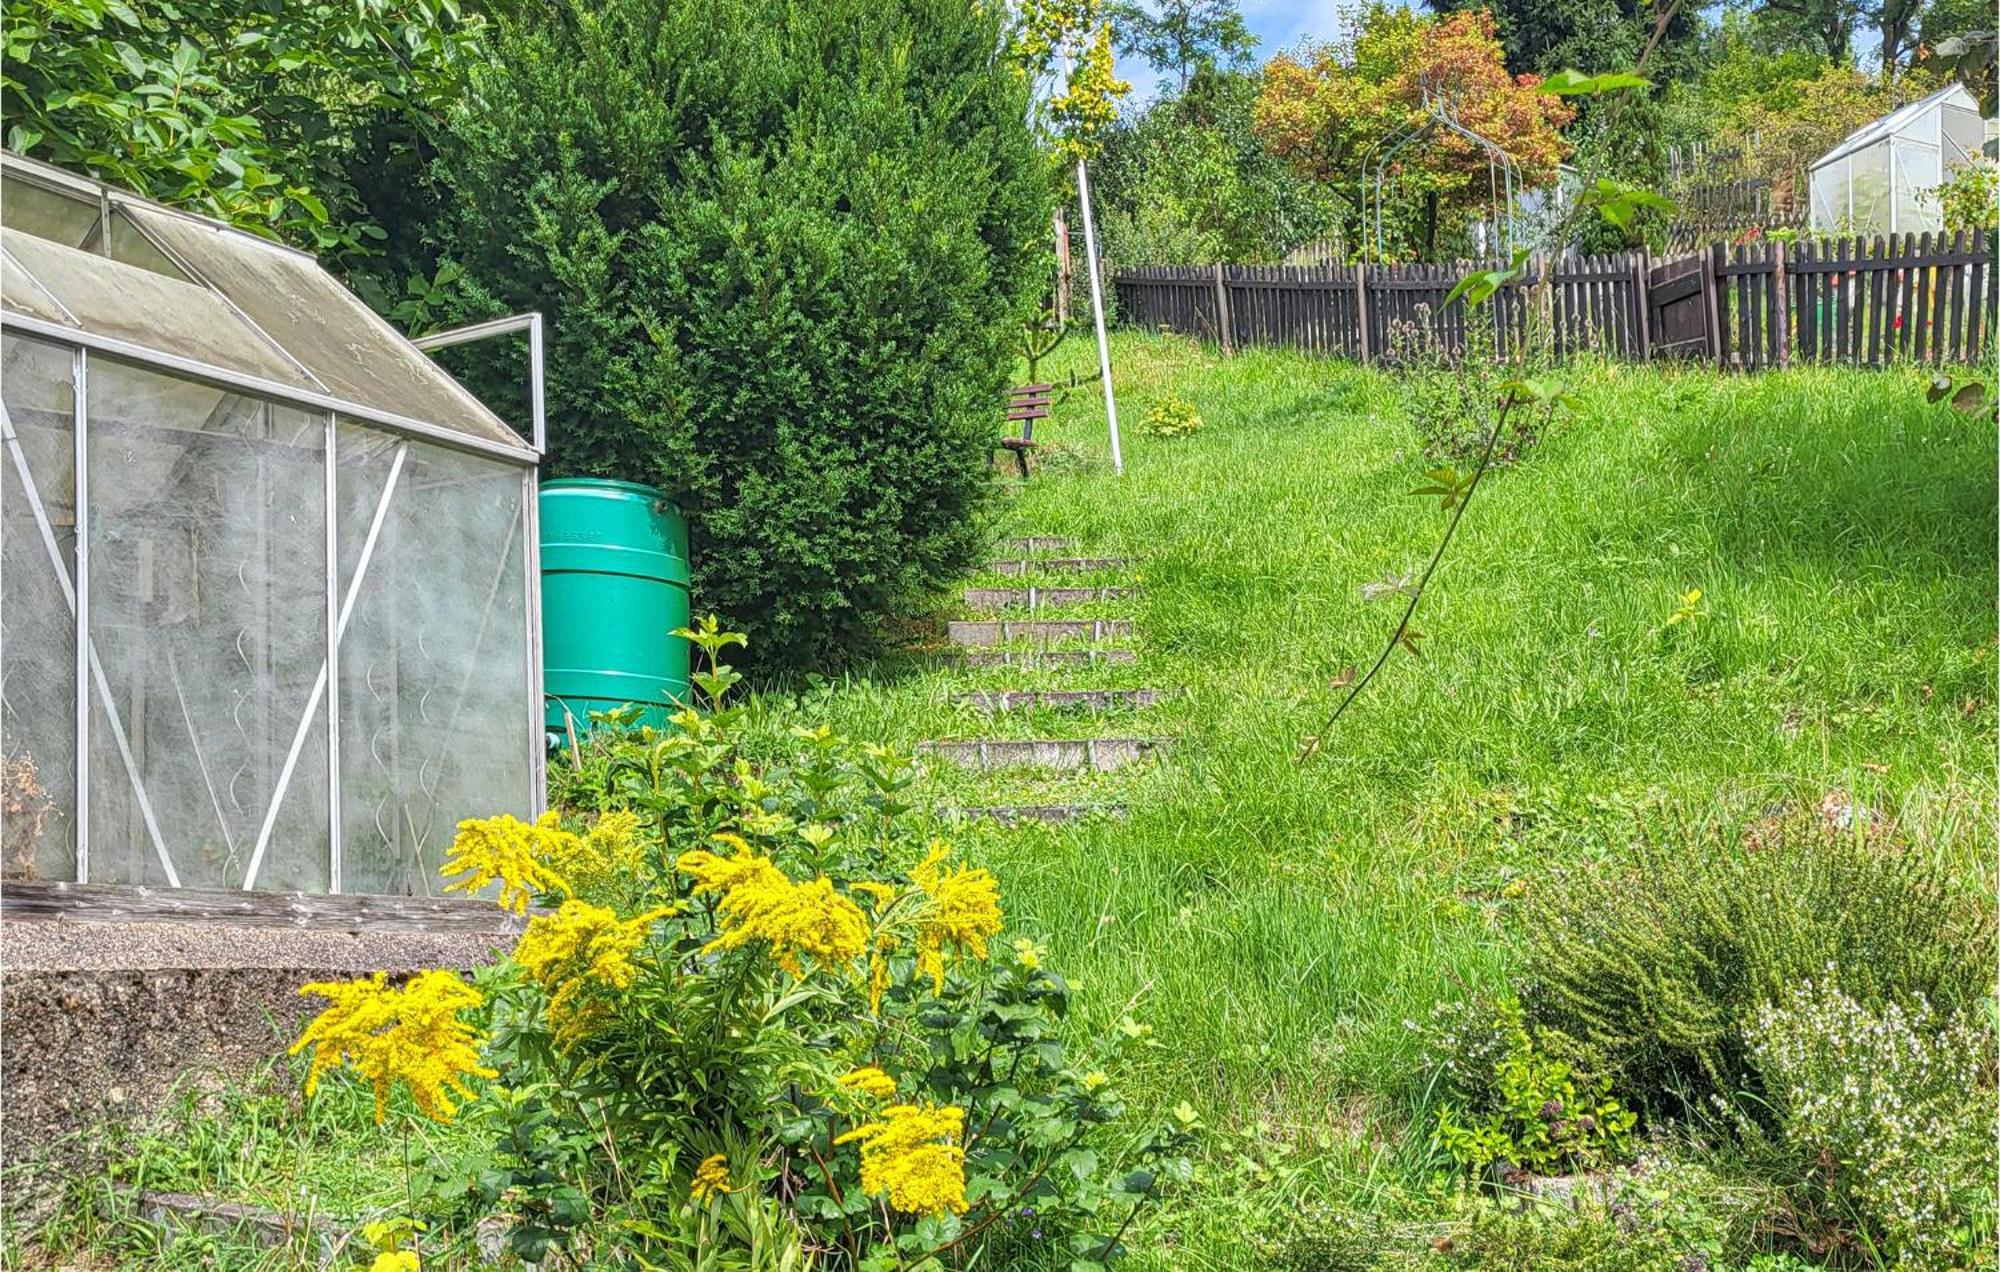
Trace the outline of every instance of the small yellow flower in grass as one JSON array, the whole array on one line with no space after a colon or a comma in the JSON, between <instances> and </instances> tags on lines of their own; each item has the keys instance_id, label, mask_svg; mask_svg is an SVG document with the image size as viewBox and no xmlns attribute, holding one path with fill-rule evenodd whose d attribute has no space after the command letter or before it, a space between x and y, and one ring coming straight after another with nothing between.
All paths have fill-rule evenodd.
<instances>
[{"instance_id":1,"label":"small yellow flower in grass","mask_svg":"<svg viewBox=\"0 0 2000 1272\"><path fill-rule=\"evenodd\" d=\"M944 865L950 849L940 841L934 841L926 858L912 872L912 878L928 898L919 916L916 943L917 970L931 977L935 992L942 992L946 969L945 949L984 960L987 956L986 939L999 933L1002 923L997 882L985 868L949 869Z\"/></svg>"},{"instance_id":2,"label":"small yellow flower in grass","mask_svg":"<svg viewBox=\"0 0 2000 1272\"><path fill-rule=\"evenodd\" d=\"M738 837L717 835L715 839L738 850L729 857L698 850L681 855L675 867L697 879L694 894L721 893L716 908L722 931L704 947L704 953L737 949L757 940L767 943L779 965L800 978L806 974L800 956L810 956L825 970L838 970L861 956L867 948L868 926L862 911L824 876L795 884L767 858L755 853Z\"/></svg>"},{"instance_id":3,"label":"small yellow flower in grass","mask_svg":"<svg viewBox=\"0 0 2000 1272\"><path fill-rule=\"evenodd\" d=\"M716 1154L705 1158L695 1170L690 1195L695 1202L704 1203L717 1196L735 1191L730 1181L727 1158L722 1154Z\"/></svg>"},{"instance_id":4,"label":"small yellow flower in grass","mask_svg":"<svg viewBox=\"0 0 2000 1272\"><path fill-rule=\"evenodd\" d=\"M964 1110L960 1107L904 1104L885 1108L879 1120L868 1122L839 1137L835 1143L861 1142L861 1187L870 1195L886 1198L892 1209L911 1214L963 1213L966 1208L963 1149L956 1144L963 1136Z\"/></svg>"},{"instance_id":5,"label":"small yellow flower in grass","mask_svg":"<svg viewBox=\"0 0 2000 1272\"><path fill-rule=\"evenodd\" d=\"M877 1100L884 1100L896 1094L898 1088L894 1079L879 1067L867 1066L850 1072L837 1080L839 1085L850 1090L854 1090Z\"/></svg>"},{"instance_id":6,"label":"small yellow flower in grass","mask_svg":"<svg viewBox=\"0 0 2000 1272\"><path fill-rule=\"evenodd\" d=\"M585 1037L603 1014L603 1004L586 1001L593 986L621 991L629 987L640 971L631 958L645 942L654 921L667 912L663 907L622 921L610 908L570 899L553 914L537 914L514 946L513 960L549 994L548 1023L558 1045L566 1049Z\"/></svg>"},{"instance_id":7,"label":"small yellow flower in grass","mask_svg":"<svg viewBox=\"0 0 2000 1272\"><path fill-rule=\"evenodd\" d=\"M1082 1084L1087 1092L1094 1093L1101 1089L1109 1083L1109 1078L1101 1070L1088 1073L1082 1080Z\"/></svg>"},{"instance_id":8,"label":"small yellow flower in grass","mask_svg":"<svg viewBox=\"0 0 2000 1272\"><path fill-rule=\"evenodd\" d=\"M291 1055L311 1046L313 1054L305 1085L306 1095L313 1095L323 1074L349 1064L374 1086L377 1123L383 1121L393 1082L403 1080L423 1114L439 1122L450 1122L457 1111L451 1094L471 1095L465 1077L494 1078L495 1071L480 1064L481 1035L458 1014L482 1005L482 994L450 971L423 971L401 987L387 986L384 972L351 981L306 984L299 992L325 998L330 1002L290 1048Z\"/></svg>"},{"instance_id":9,"label":"small yellow flower in grass","mask_svg":"<svg viewBox=\"0 0 2000 1272\"><path fill-rule=\"evenodd\" d=\"M414 1251L386 1251L376 1255L369 1268L369 1272L422 1272L419 1257Z\"/></svg>"},{"instance_id":10,"label":"small yellow flower in grass","mask_svg":"<svg viewBox=\"0 0 2000 1272\"><path fill-rule=\"evenodd\" d=\"M523 914L529 902L539 893L566 893L569 885L547 862L552 841L567 834L560 829L558 814L549 812L531 826L509 815L460 822L449 858L439 872L445 878L455 878L442 891L476 893L497 879L502 885L499 905Z\"/></svg>"},{"instance_id":11,"label":"small yellow flower in grass","mask_svg":"<svg viewBox=\"0 0 2000 1272\"><path fill-rule=\"evenodd\" d=\"M1028 938L1016 938L1012 943L1018 965L1030 971L1039 969L1045 952L1044 948Z\"/></svg>"}]
</instances>

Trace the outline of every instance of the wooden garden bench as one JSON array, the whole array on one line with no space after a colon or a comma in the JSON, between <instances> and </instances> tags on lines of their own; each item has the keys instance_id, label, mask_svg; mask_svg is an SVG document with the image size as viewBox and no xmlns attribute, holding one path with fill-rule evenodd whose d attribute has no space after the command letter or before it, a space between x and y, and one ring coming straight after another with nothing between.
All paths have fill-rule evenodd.
<instances>
[{"instance_id":1,"label":"wooden garden bench","mask_svg":"<svg viewBox=\"0 0 2000 1272\"><path fill-rule=\"evenodd\" d=\"M1029 474L1029 456L1038 445L1033 438L1034 421L1050 418L1054 386L1049 384L1032 384L1011 388L1005 419L1009 425L1019 421L1021 428L1020 437L1003 436L997 445L1013 454L1021 476L1025 480Z\"/></svg>"}]
</instances>

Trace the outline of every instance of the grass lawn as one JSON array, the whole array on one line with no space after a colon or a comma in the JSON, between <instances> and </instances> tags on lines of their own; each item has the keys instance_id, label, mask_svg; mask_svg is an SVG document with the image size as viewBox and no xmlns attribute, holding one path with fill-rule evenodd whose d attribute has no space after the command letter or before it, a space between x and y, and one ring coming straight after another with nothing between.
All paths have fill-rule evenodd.
<instances>
[{"instance_id":1,"label":"grass lawn","mask_svg":"<svg viewBox=\"0 0 2000 1272\"><path fill-rule=\"evenodd\" d=\"M1224 357L1181 338L1123 333L1113 341L1127 473L1113 478L1089 342L1070 342L1045 372L1085 382L1056 409L1048 464L1004 502L1002 534L1071 536L1086 555L1132 555L1142 595L1102 609L1138 620L1139 665L1038 675L1076 686L1141 685L1186 692L1135 718L1046 717L990 727L948 698L967 684L1035 683L1034 675L921 660L823 686L772 710L903 745L927 738L1143 732L1180 739L1165 763L1090 779L944 775L939 803L1028 802L1075 789L1129 803L1129 820L958 835L1001 876L1012 922L1047 939L1055 962L1081 979L1094 1026L1129 1013L1155 1026L1160 1046L1137 1088L1153 1107L1189 1100L1210 1125L1280 1153L1247 1165L1219 1152L1193 1199L1155 1225L1149 1267L1243 1267L1245 1222L1275 1221L1305 1196L1354 1202L1428 1167L1414 1019L1504 972L1509 901L1551 869L1631 840L1642 824L1746 822L1784 800L1815 804L1831 789L1899 818L1989 895L1992 889L1995 602L1994 452L1990 421L1925 405L1918 372L1801 371L1750 378L1601 365L1565 373L1584 405L1516 466L1490 475L1418 614L1421 658L1399 653L1306 765L1293 762L1302 738L1321 732L1342 668L1369 665L1394 625L1399 603L1362 600L1362 585L1420 569L1445 523L1435 501L1410 497L1426 466L1391 379L1356 367L1268 351ZM1191 439L1153 439L1137 425L1168 392L1190 400L1207 424ZM1698 587L1700 617L1667 627L1683 594Z\"/></svg>"},{"instance_id":2,"label":"grass lawn","mask_svg":"<svg viewBox=\"0 0 2000 1272\"><path fill-rule=\"evenodd\" d=\"M1135 1234L1136 1267L1243 1269L1344 1210L1386 1213L1411 1257L1429 1257L1427 1095L1413 1021L1508 972L1510 917L1556 867L1612 852L1648 829L1746 823L1780 804L1815 806L1832 790L1899 820L1966 883L1992 895L1994 838L1995 468L1991 421L1924 404L1920 372L1799 371L1753 378L1591 364L1565 373L1583 405L1516 465L1488 477L1419 613L1420 658L1400 652L1307 764L1294 762L1303 738L1321 733L1343 667L1369 665L1395 622L1398 601L1364 601L1362 586L1419 569L1445 525L1435 501L1410 497L1426 466L1393 380L1356 367L1263 351L1226 359L1183 339L1126 333L1113 340L1127 473L1111 475L1090 344L1071 340L1044 371L1084 382L1057 406L1041 471L999 501L995 535L1064 535L1089 556L1131 556L1138 594L1078 612L1135 619L1137 664L1053 670L963 669L934 649L759 697L752 716L768 737L807 721L899 746L932 739L1130 734L1176 738L1170 755L1106 775L935 772L922 794L936 805L1118 801L1129 813L1062 826L949 832L1000 877L1011 926L1046 941L1051 962L1080 983L1086 1033L1134 1016L1156 1032L1128 1093L1150 1115L1188 1101L1212 1133L1194 1185ZM1157 687L1159 706L1096 717L1033 713L991 721L951 699L969 687ZM297 1161L258 1179L236 1151L190 1155L189 1187L233 1160L228 1186L243 1194L297 1192ZM1207 424L1188 439L1144 436L1139 421L1169 391L1190 400ZM352 1144L328 1131L323 1166L359 1206ZM1702 593L1692 619L1666 622L1691 589Z\"/></svg>"}]
</instances>

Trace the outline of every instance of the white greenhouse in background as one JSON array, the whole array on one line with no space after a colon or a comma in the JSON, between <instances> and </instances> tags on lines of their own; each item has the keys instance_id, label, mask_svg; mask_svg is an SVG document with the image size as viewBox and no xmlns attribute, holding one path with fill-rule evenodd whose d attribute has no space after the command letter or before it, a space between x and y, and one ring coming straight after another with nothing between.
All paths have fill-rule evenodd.
<instances>
[{"instance_id":1,"label":"white greenhouse in background","mask_svg":"<svg viewBox=\"0 0 2000 1272\"><path fill-rule=\"evenodd\" d=\"M1980 157L1987 132L1975 98L1962 86L1956 84L1902 107L1857 130L1810 166L1810 218L1813 231L1825 234L1903 234L1940 231L1944 228L1940 207L1930 193L1953 176L1955 168Z\"/></svg>"},{"instance_id":2,"label":"white greenhouse in background","mask_svg":"<svg viewBox=\"0 0 2000 1272\"><path fill-rule=\"evenodd\" d=\"M533 441L527 441L322 270L310 256L12 155L0 156L0 397L5 409L0 478L0 737L6 814L0 845L6 879L210 889L428 895L460 818L538 811L542 758L534 484L540 439L539 319L502 320L434 343L503 331L529 334L536 367Z\"/></svg>"}]
</instances>

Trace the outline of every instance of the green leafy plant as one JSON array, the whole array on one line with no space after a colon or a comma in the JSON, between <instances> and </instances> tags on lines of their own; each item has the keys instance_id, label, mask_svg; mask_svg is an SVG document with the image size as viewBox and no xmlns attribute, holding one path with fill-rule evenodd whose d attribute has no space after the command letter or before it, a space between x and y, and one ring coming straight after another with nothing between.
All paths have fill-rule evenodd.
<instances>
[{"instance_id":1,"label":"green leafy plant","mask_svg":"<svg viewBox=\"0 0 2000 1272\"><path fill-rule=\"evenodd\" d=\"M1140 431L1149 436L1169 439L1191 436L1204 427L1204 420L1192 404L1177 396L1170 395L1151 405L1140 424Z\"/></svg>"},{"instance_id":2,"label":"green leafy plant","mask_svg":"<svg viewBox=\"0 0 2000 1272\"><path fill-rule=\"evenodd\" d=\"M1498 1050L1482 1105L1442 1104L1436 1111L1432 1140L1458 1164L1477 1170L1496 1164L1536 1174L1601 1165L1627 1155L1636 1116L1612 1095L1610 1077L1583 1078L1569 1061L1549 1056L1529 1031L1518 1000L1507 998L1498 1001L1490 1035L1480 1031L1473 1038L1489 1044L1497 1036Z\"/></svg>"},{"instance_id":3,"label":"green leafy plant","mask_svg":"<svg viewBox=\"0 0 2000 1272\"><path fill-rule=\"evenodd\" d=\"M1922 1001L1945 1013L1965 1010L1991 992L1994 922L1955 890L1933 858L1895 841L1892 831L1859 817L1841 829L1816 808L1728 837L1707 833L1667 842L1644 842L1623 860L1561 873L1530 891L1521 922L1527 963L1520 993L1531 1025L1575 1039L1598 1071L1612 1074L1622 1091L1656 1115L1758 1116L1756 1105L1738 1105L1739 1094L1757 1091L1756 1073L1748 1061L1745 1022L1796 983L1837 967L1845 990L1868 1008Z\"/></svg>"},{"instance_id":4,"label":"green leafy plant","mask_svg":"<svg viewBox=\"0 0 2000 1272\"><path fill-rule=\"evenodd\" d=\"M0 90L9 149L94 175L157 199L321 251L366 249L388 236L355 188L371 170L402 164L440 131L443 115L462 97L470 70L484 59L484 18L462 13L457 0L375 0L354 4L244 4L221 0L178 0L174 5L128 4L122 0L6 0L0 19L5 32Z\"/></svg>"},{"instance_id":5,"label":"green leafy plant","mask_svg":"<svg viewBox=\"0 0 2000 1272\"><path fill-rule=\"evenodd\" d=\"M958 865L907 804L912 758L820 729L796 729L788 756L758 763L743 749L744 708L725 701L736 676L720 657L745 640L710 618L678 633L703 653L696 684L708 707L677 712L668 731L629 727L629 713L603 715L553 786L558 809L531 826L504 817L463 823L447 869L465 891L499 880L504 902L535 907L511 955L478 976L490 1032L473 1064L433 1057L420 1033L354 1036L332 1010L310 1028L317 1069L347 1058L375 1078L478 1092L463 1114L492 1130L489 1149L440 1173L460 1182L435 1194L457 1223L499 1213L520 1258L542 1262L561 1249L656 1267L935 1268L941 1259L1005 1265L1028 1249L1065 1248L1073 1268L1101 1267L1122 1257L1131 1222L1174 1181L1187 1179L1191 1128L1183 1118L1132 1129L1114 1077L1130 1054L1156 1046L1148 1027L1128 1020L1082 1045L1066 1026L1073 991L1032 937L1003 941L999 886L986 870ZM499 1072L506 1085L470 1087Z\"/></svg>"}]
</instances>

